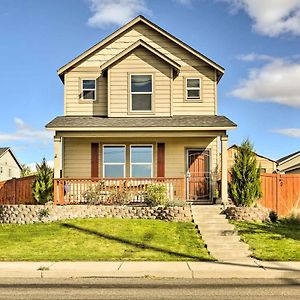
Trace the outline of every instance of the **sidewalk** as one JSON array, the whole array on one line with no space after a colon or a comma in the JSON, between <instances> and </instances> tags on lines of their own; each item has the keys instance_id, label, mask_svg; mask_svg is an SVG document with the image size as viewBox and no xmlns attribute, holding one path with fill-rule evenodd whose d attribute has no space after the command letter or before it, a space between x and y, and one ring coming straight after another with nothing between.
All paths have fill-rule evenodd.
<instances>
[{"instance_id":1,"label":"sidewalk","mask_svg":"<svg viewBox=\"0 0 300 300\"><path fill-rule=\"evenodd\" d=\"M180 278L300 278L300 262L264 262L252 260L245 260L243 261L217 262L0 262L0 280L3 278L69 278L92 277L149 277Z\"/></svg>"}]
</instances>

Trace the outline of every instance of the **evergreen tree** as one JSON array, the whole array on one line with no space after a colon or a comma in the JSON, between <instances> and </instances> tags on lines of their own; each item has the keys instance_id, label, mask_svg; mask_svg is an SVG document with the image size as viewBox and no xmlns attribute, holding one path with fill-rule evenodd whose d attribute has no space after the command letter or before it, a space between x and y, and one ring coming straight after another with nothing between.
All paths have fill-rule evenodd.
<instances>
[{"instance_id":1,"label":"evergreen tree","mask_svg":"<svg viewBox=\"0 0 300 300\"><path fill-rule=\"evenodd\" d=\"M253 151L253 147L250 141L247 138L236 151L234 164L231 171L231 181L229 185L229 192L232 199L238 206L242 206L246 207L250 206L254 203L260 198L262 193L261 190L260 169L257 165L256 157Z\"/></svg>"},{"instance_id":2,"label":"evergreen tree","mask_svg":"<svg viewBox=\"0 0 300 300\"><path fill-rule=\"evenodd\" d=\"M21 177L26 177L32 175L33 175L34 172L31 170L30 166L26 165L27 164L22 164L21 166L22 168L21 173Z\"/></svg>"},{"instance_id":3,"label":"evergreen tree","mask_svg":"<svg viewBox=\"0 0 300 300\"><path fill-rule=\"evenodd\" d=\"M32 191L34 197L39 204L44 204L50 201L53 201L54 190L53 189L53 169L49 166L48 165L45 158L44 157L42 161L40 164L36 164L36 166L37 172L35 181L33 182Z\"/></svg>"}]
</instances>

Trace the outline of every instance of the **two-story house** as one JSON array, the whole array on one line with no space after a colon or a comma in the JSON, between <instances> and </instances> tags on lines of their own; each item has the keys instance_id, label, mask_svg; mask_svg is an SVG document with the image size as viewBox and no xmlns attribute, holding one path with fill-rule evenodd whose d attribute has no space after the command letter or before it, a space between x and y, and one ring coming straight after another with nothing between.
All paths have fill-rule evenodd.
<instances>
[{"instance_id":1,"label":"two-story house","mask_svg":"<svg viewBox=\"0 0 300 300\"><path fill-rule=\"evenodd\" d=\"M55 155L54 159L55 177L67 180L73 178L91 179L102 178L152 178L160 181L181 178L185 181L181 195L188 200L212 199L214 187L214 175L217 169L218 159L218 144L221 140L222 158L222 178L221 189L223 201L227 201L227 130L235 128L237 125L224 116L217 115L217 91L218 83L224 73L224 69L219 65L142 16L138 16L134 19L59 69L58 74L64 85L64 116L55 117L45 128L55 131L54 142Z\"/></svg>"}]
</instances>

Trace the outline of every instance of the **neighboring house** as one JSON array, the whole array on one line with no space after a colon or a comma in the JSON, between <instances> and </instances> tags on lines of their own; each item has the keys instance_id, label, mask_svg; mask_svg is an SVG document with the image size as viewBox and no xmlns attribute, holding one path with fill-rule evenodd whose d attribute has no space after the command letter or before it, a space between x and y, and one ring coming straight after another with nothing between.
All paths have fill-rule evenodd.
<instances>
[{"instance_id":1,"label":"neighboring house","mask_svg":"<svg viewBox=\"0 0 300 300\"><path fill-rule=\"evenodd\" d=\"M236 128L236 124L224 116L217 115L217 88L224 71L222 67L142 16L138 16L127 24L59 69L58 74L64 85L64 116L59 116L46 125L47 129L55 131L54 144L55 154L54 161L55 177L74 178L125 178L147 178L158 177L162 178L189 177L189 182L184 195L188 200L211 199L213 187L213 176L218 166L218 142L221 141L223 174L222 187L222 198L227 201L227 130Z\"/></svg>"},{"instance_id":2,"label":"neighboring house","mask_svg":"<svg viewBox=\"0 0 300 300\"><path fill-rule=\"evenodd\" d=\"M261 172L262 173L272 173L276 172L277 168L277 164L276 161L261 155L257 153L255 153L256 158L259 168L260 166ZM228 170L230 171L234 163L235 154L236 154L238 146L235 144L228 148Z\"/></svg>"},{"instance_id":3,"label":"neighboring house","mask_svg":"<svg viewBox=\"0 0 300 300\"><path fill-rule=\"evenodd\" d=\"M0 148L0 181L3 181L8 180L15 177L15 178L19 178L21 176L21 172L22 168L20 164L12 151L9 147L3 147L5 148Z\"/></svg>"},{"instance_id":4,"label":"neighboring house","mask_svg":"<svg viewBox=\"0 0 300 300\"><path fill-rule=\"evenodd\" d=\"M280 173L291 174L300 174L300 151L297 151L297 152L290 154L277 160L277 164L278 164L277 168Z\"/></svg>"}]
</instances>

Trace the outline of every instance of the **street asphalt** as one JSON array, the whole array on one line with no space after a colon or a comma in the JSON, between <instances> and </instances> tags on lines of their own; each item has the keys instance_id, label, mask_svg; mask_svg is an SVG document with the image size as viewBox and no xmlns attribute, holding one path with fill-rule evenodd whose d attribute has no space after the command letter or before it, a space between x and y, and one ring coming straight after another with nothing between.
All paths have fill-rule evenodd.
<instances>
[{"instance_id":1,"label":"street asphalt","mask_svg":"<svg viewBox=\"0 0 300 300\"><path fill-rule=\"evenodd\" d=\"M30 300L52 300L70 299L74 300L83 299L87 300L90 299L141 299L145 300L152 299L174 299L178 300L183 299L187 300L192 299L216 299L220 300L225 299L231 300L240 299L262 299L266 300L270 299L274 300L281 299L300 299L300 279L181 279L137 278L101 278L67 279L42 279L0 278L0 300L19 300L23 299Z\"/></svg>"}]
</instances>

